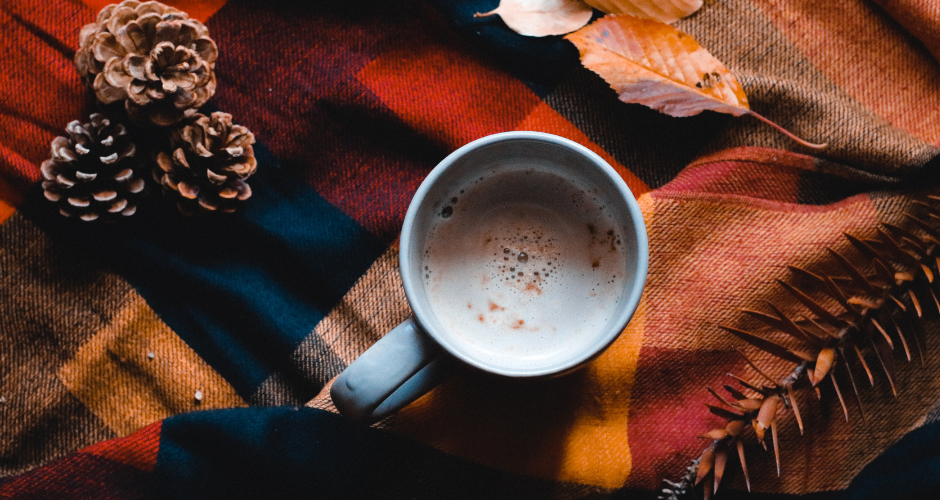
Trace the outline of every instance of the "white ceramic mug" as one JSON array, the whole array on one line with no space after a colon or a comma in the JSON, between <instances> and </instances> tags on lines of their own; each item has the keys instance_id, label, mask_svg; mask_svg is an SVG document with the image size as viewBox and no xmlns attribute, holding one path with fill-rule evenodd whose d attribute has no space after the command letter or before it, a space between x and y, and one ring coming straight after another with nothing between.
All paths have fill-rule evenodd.
<instances>
[{"instance_id":1,"label":"white ceramic mug","mask_svg":"<svg viewBox=\"0 0 940 500\"><path fill-rule=\"evenodd\" d=\"M638 204L622 178L599 156L573 141L539 132L507 132L484 137L459 148L437 165L419 187L405 217L400 242L400 264L404 290L414 314L355 360L336 380L330 394L341 414L363 423L374 422L402 408L438 384L456 360L487 373L514 378L546 377L567 373L602 353L622 332L638 307L648 269L648 246L645 226Z\"/></svg>"}]
</instances>

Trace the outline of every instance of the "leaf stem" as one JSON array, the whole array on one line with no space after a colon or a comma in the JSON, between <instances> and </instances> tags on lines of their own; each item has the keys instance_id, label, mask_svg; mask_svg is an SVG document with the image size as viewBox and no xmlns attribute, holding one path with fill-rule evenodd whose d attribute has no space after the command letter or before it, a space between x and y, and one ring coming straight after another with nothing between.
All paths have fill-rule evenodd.
<instances>
[{"instance_id":1,"label":"leaf stem","mask_svg":"<svg viewBox=\"0 0 940 500\"><path fill-rule=\"evenodd\" d=\"M763 122L769 125L780 132L799 144L812 149L820 150L825 149L828 145L828 143L820 143L822 144L808 142L798 137L781 126L752 110L748 110L748 113Z\"/></svg>"}]
</instances>

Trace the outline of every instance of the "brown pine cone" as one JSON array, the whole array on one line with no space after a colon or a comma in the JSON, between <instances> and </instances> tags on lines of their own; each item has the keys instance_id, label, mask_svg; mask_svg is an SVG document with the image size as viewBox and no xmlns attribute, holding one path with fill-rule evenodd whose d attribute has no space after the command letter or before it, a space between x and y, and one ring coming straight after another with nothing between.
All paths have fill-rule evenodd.
<instances>
[{"instance_id":1,"label":"brown pine cone","mask_svg":"<svg viewBox=\"0 0 940 500\"><path fill-rule=\"evenodd\" d=\"M97 113L90 116L90 123L82 124L78 120L70 122L66 129L68 137L57 137L52 141L51 150L52 158L43 162L40 169L45 180L42 183L45 197L58 205L61 214L65 216L76 216L88 222L100 218L110 219L119 215L130 216L136 212L136 201L143 193L146 184L137 171L140 163L135 156L136 147L128 138L125 127L121 124L114 124L102 115Z\"/></svg>"},{"instance_id":2,"label":"brown pine cone","mask_svg":"<svg viewBox=\"0 0 940 500\"><path fill-rule=\"evenodd\" d=\"M235 212L238 201L251 197L251 190L245 180L255 172L257 164L252 146L255 141L253 134L244 126L233 124L231 115L223 112L213 112L210 117L198 113L171 132L171 153L160 152L157 157L157 165L153 170L154 179L163 186L165 194L177 200L177 206L183 214L191 215L198 211Z\"/></svg>"},{"instance_id":3,"label":"brown pine cone","mask_svg":"<svg viewBox=\"0 0 940 500\"><path fill-rule=\"evenodd\" d=\"M214 94L216 86L214 67L218 52L215 42L210 38L206 27L183 12L155 1L143 2L126 0L119 4L108 6L101 10L95 22L81 28L80 47L75 56L76 67L86 84L92 87L98 99L105 105L123 100L129 116L136 121L152 123L159 126L173 125L202 105Z\"/></svg>"}]
</instances>

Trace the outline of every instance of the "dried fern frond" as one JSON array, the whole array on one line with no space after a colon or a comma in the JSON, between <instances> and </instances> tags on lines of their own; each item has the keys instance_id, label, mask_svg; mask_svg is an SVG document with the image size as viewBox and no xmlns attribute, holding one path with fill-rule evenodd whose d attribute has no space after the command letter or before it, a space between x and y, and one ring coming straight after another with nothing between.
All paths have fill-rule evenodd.
<instances>
[{"instance_id":1,"label":"dried fern frond","mask_svg":"<svg viewBox=\"0 0 940 500\"><path fill-rule=\"evenodd\" d=\"M826 272L789 266L796 279L792 282L776 280L780 287L807 312L791 318L777 305L766 301L767 311L743 309L741 313L774 331L774 341L756 332L725 325L717 325L724 331L760 350L793 365L788 375L781 379L771 377L739 349L741 356L761 379L756 381L728 373L742 388L724 385L727 397L710 387L706 387L718 404L705 404L710 412L726 420L726 425L703 433L699 438L713 441L678 482L665 481L660 498L671 500L695 496L695 489L701 487L704 499L716 493L725 474L728 457L736 452L748 491L752 488L744 452L744 439L755 439L767 450L768 435L774 450L778 477L781 472L778 425L791 411L802 435L805 427L796 399L797 392L812 390L821 398L820 387L828 384L838 400L846 421L850 418L850 405L856 408L864 421L866 416L859 393L859 381L867 380L873 386L879 372L883 373L893 395L897 398L897 370L894 359L895 352L901 352L908 362L917 356L923 364L926 338L923 322L925 314L940 311L940 197L929 196L930 203L915 202L917 213L904 212L903 217L909 227L881 222L876 238L865 239L849 234L844 235L858 255L851 256L826 248L830 260ZM852 364L865 373L857 379ZM869 365L866 354L877 360L877 365ZM744 390L753 392L757 396L748 396ZM874 274L866 274L866 269L874 270Z\"/></svg>"}]
</instances>

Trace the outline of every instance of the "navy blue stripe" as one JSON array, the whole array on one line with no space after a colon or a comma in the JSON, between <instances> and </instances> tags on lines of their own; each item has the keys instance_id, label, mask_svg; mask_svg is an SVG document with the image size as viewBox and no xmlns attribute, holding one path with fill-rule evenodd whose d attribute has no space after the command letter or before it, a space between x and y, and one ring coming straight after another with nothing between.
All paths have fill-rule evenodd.
<instances>
[{"instance_id":1,"label":"navy blue stripe","mask_svg":"<svg viewBox=\"0 0 940 500\"><path fill-rule=\"evenodd\" d=\"M177 500L290 498L343 499L468 499L581 498L609 492L582 485L558 483L509 473L470 462L373 428L359 426L338 415L310 408L256 408L196 412L175 416L164 421L154 478L158 497Z\"/></svg>"}]
</instances>

